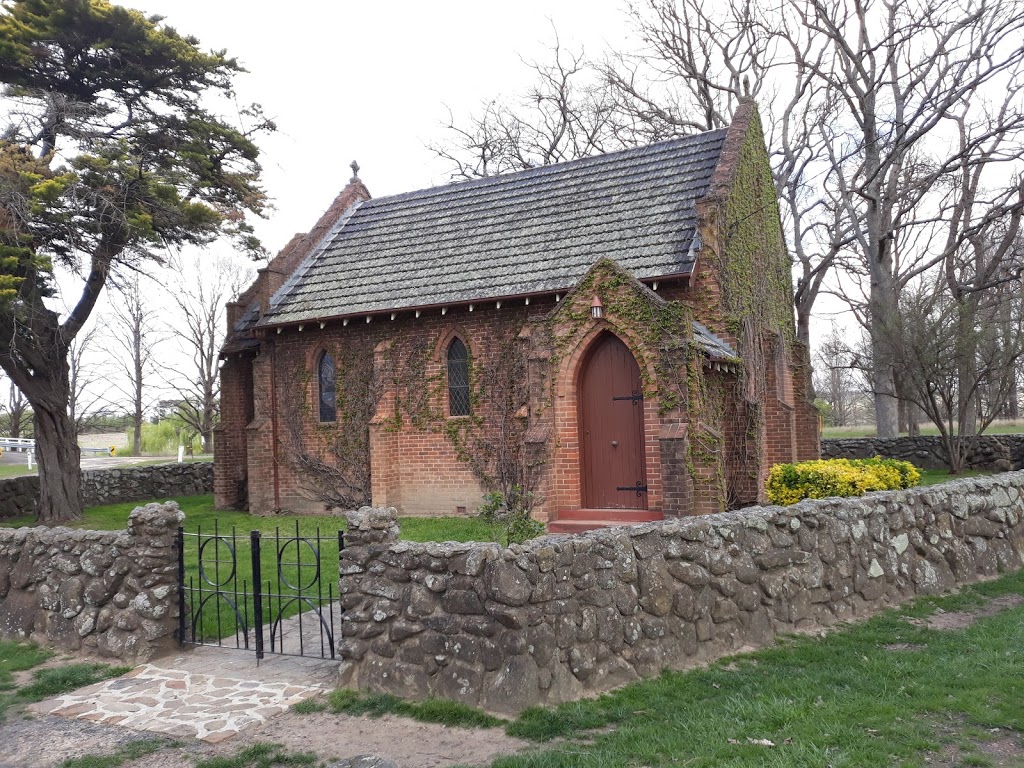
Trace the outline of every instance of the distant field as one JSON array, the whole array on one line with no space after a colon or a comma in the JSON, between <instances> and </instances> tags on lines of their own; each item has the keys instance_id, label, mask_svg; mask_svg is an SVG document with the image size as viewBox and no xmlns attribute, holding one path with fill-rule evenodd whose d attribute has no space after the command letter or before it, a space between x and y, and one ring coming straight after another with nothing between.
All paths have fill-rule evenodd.
<instances>
[{"instance_id":1,"label":"distant field","mask_svg":"<svg viewBox=\"0 0 1024 768\"><path fill-rule=\"evenodd\" d=\"M105 448L110 446L114 446L119 449L127 446L127 437L125 432L85 434L79 436L78 442L81 447L94 448Z\"/></svg>"},{"instance_id":2,"label":"distant field","mask_svg":"<svg viewBox=\"0 0 1024 768\"><path fill-rule=\"evenodd\" d=\"M826 438L861 437L873 437L876 433L874 426L870 425L857 425L845 427L824 427L821 435ZM1019 434L1024 433L1024 423L1019 421L1011 422L994 422L985 432L985 434ZM938 435L938 429L932 424L922 424L920 429L921 435Z\"/></svg>"}]
</instances>

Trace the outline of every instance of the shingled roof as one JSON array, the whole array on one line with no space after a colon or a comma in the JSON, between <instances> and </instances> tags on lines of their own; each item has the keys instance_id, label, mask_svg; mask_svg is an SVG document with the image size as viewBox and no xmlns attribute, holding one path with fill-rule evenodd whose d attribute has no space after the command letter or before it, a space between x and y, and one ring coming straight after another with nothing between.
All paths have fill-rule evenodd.
<instances>
[{"instance_id":1,"label":"shingled roof","mask_svg":"<svg viewBox=\"0 0 1024 768\"><path fill-rule=\"evenodd\" d=\"M695 202L706 195L727 131L718 130L590 158L357 203L277 292L259 325L275 325L354 315L569 290L599 257L611 258L640 280L690 274L697 244Z\"/></svg>"}]
</instances>

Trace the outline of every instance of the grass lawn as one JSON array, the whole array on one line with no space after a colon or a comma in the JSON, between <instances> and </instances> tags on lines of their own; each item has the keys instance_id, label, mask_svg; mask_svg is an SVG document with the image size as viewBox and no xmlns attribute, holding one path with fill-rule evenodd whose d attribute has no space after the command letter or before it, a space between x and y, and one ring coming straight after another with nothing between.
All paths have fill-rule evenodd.
<instances>
[{"instance_id":1,"label":"grass lawn","mask_svg":"<svg viewBox=\"0 0 1024 768\"><path fill-rule=\"evenodd\" d=\"M918 469L921 476L921 485L933 485L947 481L969 477L974 477L987 476L995 473L992 472L979 470L965 470L957 475L950 474L948 470L934 469L930 470L922 469Z\"/></svg>"},{"instance_id":2,"label":"grass lawn","mask_svg":"<svg viewBox=\"0 0 1024 768\"><path fill-rule=\"evenodd\" d=\"M823 427L822 432L822 438L841 438L874 437L876 433L875 427L871 425L858 425L846 427ZM992 424L983 434L989 435L1010 434L1019 434L1024 433L1024 425L1012 422ZM938 436L938 430L933 424L920 424L920 435Z\"/></svg>"},{"instance_id":3,"label":"grass lawn","mask_svg":"<svg viewBox=\"0 0 1024 768\"><path fill-rule=\"evenodd\" d=\"M229 592L244 617L253 617L252 599L243 600L241 595L251 591L252 577L250 531L259 530L263 535L260 559L263 585L269 577L274 580L272 591L279 591L276 581L277 551L283 547L282 561L297 562L295 536L307 538L320 550L323 569L319 578L324 599L337 594L338 575L337 530L345 528L345 517L287 515L260 517L241 512L214 510L212 495L181 498L178 502L186 517L184 528L187 533L202 533L205 538L216 533L220 540L207 545L202 558L205 573L225 591ZM413 518L401 518L402 538L411 541L492 541L496 534L488 524L475 517L455 518ZM92 507L72 527L100 530L117 530L126 528L129 513L143 501ZM217 597L203 612L202 630L197 627L197 634L207 638L233 637L238 626L233 607ZM186 583L205 590L189 598L194 607L213 589L200 575L199 539L186 535L185 544ZM310 547L301 544L303 579L307 584L311 575ZM3 528L35 525L34 517L23 517L2 521ZM297 583L298 566L286 566L281 574L292 583ZM235 575L229 579L231 557L225 549L229 544L235 551ZM300 603L283 606L285 617L299 611ZM319 536L319 543L312 541Z\"/></svg>"},{"instance_id":4,"label":"grass lawn","mask_svg":"<svg viewBox=\"0 0 1024 768\"><path fill-rule=\"evenodd\" d=\"M8 464L0 465L0 479L4 479L29 475L35 475L38 473L34 465L32 469L28 469L27 465L23 463L17 464Z\"/></svg>"},{"instance_id":5,"label":"grass lawn","mask_svg":"<svg viewBox=\"0 0 1024 768\"><path fill-rule=\"evenodd\" d=\"M33 644L8 641L0 641L0 722L12 712L27 704L56 696L127 672L130 667L114 667L100 663L75 663L35 670L30 679L20 684L16 683L15 673L30 670L49 660L55 654Z\"/></svg>"}]
</instances>

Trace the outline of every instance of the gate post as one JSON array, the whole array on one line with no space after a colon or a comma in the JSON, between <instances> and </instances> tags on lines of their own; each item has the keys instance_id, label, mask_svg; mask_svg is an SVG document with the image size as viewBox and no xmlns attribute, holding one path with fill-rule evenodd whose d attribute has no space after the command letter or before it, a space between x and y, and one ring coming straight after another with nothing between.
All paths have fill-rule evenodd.
<instances>
[{"instance_id":1,"label":"gate post","mask_svg":"<svg viewBox=\"0 0 1024 768\"><path fill-rule=\"evenodd\" d=\"M178 638L179 644L183 646L186 642L187 621L186 612L185 581L184 531L184 527L179 525L177 532L178 566L178 607L179 611L178 634Z\"/></svg>"},{"instance_id":2,"label":"gate post","mask_svg":"<svg viewBox=\"0 0 1024 768\"><path fill-rule=\"evenodd\" d=\"M264 659L263 630L262 584L261 573L261 533L257 530L253 530L250 535L251 543L251 561L253 585L254 625L254 633L256 656L257 660Z\"/></svg>"}]
</instances>

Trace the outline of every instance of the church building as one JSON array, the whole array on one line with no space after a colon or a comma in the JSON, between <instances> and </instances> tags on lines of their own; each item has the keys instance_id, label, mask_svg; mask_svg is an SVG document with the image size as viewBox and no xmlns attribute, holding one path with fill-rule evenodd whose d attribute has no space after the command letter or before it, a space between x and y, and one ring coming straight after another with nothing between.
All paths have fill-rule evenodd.
<instances>
[{"instance_id":1,"label":"church building","mask_svg":"<svg viewBox=\"0 0 1024 768\"><path fill-rule=\"evenodd\" d=\"M775 463L819 457L818 417L811 401L808 351L795 339L790 268L760 120L752 103L745 103L728 128L579 160L374 199L357 172L309 233L296 236L228 308L229 335L221 354L221 421L215 436L215 494L217 507L314 513L369 505L397 507L401 515L473 514L489 492L500 492L557 531L720 511L762 501L767 470Z\"/></svg>"}]
</instances>

